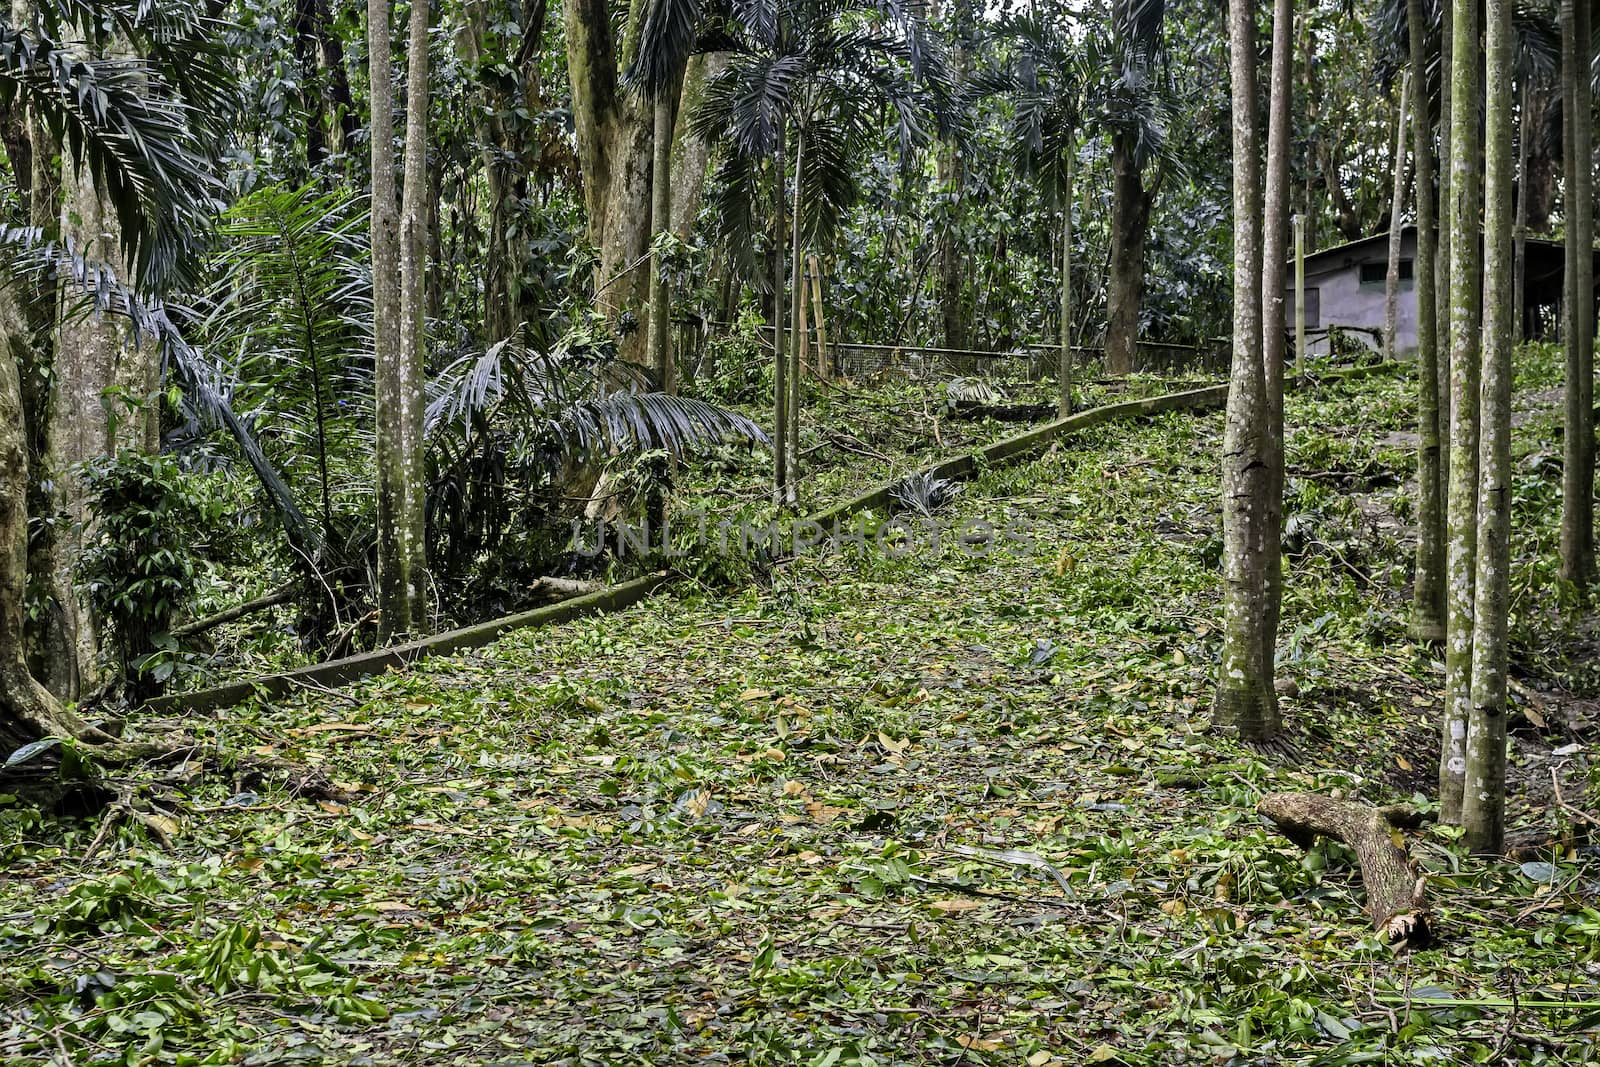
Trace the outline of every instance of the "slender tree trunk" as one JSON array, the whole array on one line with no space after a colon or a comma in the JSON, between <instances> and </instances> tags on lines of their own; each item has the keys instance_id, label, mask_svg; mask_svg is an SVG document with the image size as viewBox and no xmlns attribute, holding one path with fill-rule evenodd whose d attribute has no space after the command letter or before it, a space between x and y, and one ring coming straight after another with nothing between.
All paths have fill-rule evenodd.
<instances>
[{"instance_id":1,"label":"slender tree trunk","mask_svg":"<svg viewBox=\"0 0 1600 1067\"><path fill-rule=\"evenodd\" d=\"M401 356L400 228L394 173L393 88L391 72L390 0L368 0L368 60L371 119L369 131L372 191L370 212L374 331L375 444L377 475L377 558L381 640L410 629L407 564L404 539L405 480L403 435L404 404Z\"/></svg>"},{"instance_id":2,"label":"slender tree trunk","mask_svg":"<svg viewBox=\"0 0 1600 1067\"><path fill-rule=\"evenodd\" d=\"M400 423L402 495L401 532L409 628L424 631L429 615L425 519L427 472L424 438L428 236L432 186L428 168L429 48L429 0L413 0L409 24L405 158L401 230L400 294Z\"/></svg>"},{"instance_id":3,"label":"slender tree trunk","mask_svg":"<svg viewBox=\"0 0 1600 1067\"><path fill-rule=\"evenodd\" d=\"M1532 185L1530 181L1532 125L1530 121L1531 100L1528 81L1525 77L1521 85L1518 130L1518 157L1513 257L1514 289L1512 331L1513 343L1520 344L1525 340L1526 286L1526 241L1528 229L1528 209Z\"/></svg>"},{"instance_id":4,"label":"slender tree trunk","mask_svg":"<svg viewBox=\"0 0 1600 1067\"><path fill-rule=\"evenodd\" d=\"M1560 568L1562 576L1584 590L1595 578L1594 518L1593 333L1593 263L1592 102L1589 89L1589 8L1583 0L1561 0L1565 181L1567 257L1564 290L1564 339L1566 350L1566 382L1561 525L1560 532Z\"/></svg>"},{"instance_id":5,"label":"slender tree trunk","mask_svg":"<svg viewBox=\"0 0 1600 1067\"><path fill-rule=\"evenodd\" d=\"M1248 0L1228 0L1232 114L1234 249L1233 353L1222 461L1223 571L1223 651L1213 715L1218 726L1234 729L1243 739L1271 739L1281 730L1271 662L1263 657L1266 646L1268 555L1279 547L1268 543L1270 532L1269 500L1271 491L1270 424L1262 341L1262 232L1253 4Z\"/></svg>"},{"instance_id":6,"label":"slender tree trunk","mask_svg":"<svg viewBox=\"0 0 1600 1067\"><path fill-rule=\"evenodd\" d=\"M791 223L791 240L792 248L790 286L793 320L789 343L788 358L789 365L788 384L787 431L789 439L787 457L789 465L788 481L791 504L797 502L799 489L799 428L802 399L802 371L800 357L803 323L801 316L802 254L803 240L802 209L803 169L805 161L805 128L797 124L795 167L796 172Z\"/></svg>"},{"instance_id":7,"label":"slender tree trunk","mask_svg":"<svg viewBox=\"0 0 1600 1067\"><path fill-rule=\"evenodd\" d=\"M789 369L786 345L784 284L785 216L785 154L786 124L780 117L774 162L775 183L774 200L774 237L771 254L772 320L774 359L774 500L780 507L788 503L790 492L788 481Z\"/></svg>"},{"instance_id":8,"label":"slender tree trunk","mask_svg":"<svg viewBox=\"0 0 1600 1067\"><path fill-rule=\"evenodd\" d=\"M817 332L817 361L819 374L826 380L831 378L833 373L831 352L828 343L825 309L823 299L821 265L819 258L816 254L811 254L808 260L810 268L810 289L812 301L812 312Z\"/></svg>"},{"instance_id":9,"label":"slender tree trunk","mask_svg":"<svg viewBox=\"0 0 1600 1067\"><path fill-rule=\"evenodd\" d=\"M1072 288L1073 195L1076 146L1070 144L1064 162L1064 193L1062 199L1062 225L1061 229L1062 265L1060 284L1060 345L1058 375L1059 392L1058 416L1064 418L1072 413L1072 335L1073 313Z\"/></svg>"},{"instance_id":10,"label":"slender tree trunk","mask_svg":"<svg viewBox=\"0 0 1600 1067\"><path fill-rule=\"evenodd\" d=\"M1406 155L1407 109L1410 95L1411 77L1408 70L1402 73L1395 127L1396 131L1385 294L1385 320L1383 342L1384 358L1392 360L1398 356L1396 345L1400 280L1399 269L1402 248L1404 195L1406 174Z\"/></svg>"},{"instance_id":11,"label":"slender tree trunk","mask_svg":"<svg viewBox=\"0 0 1600 1067\"><path fill-rule=\"evenodd\" d=\"M1452 214L1454 199L1452 194L1451 141L1453 133L1452 109L1453 51L1453 0L1440 0L1440 105L1438 191L1438 230L1435 285L1436 341L1439 350L1438 371L1439 426L1443 445L1448 440L1451 423L1451 346L1450 307L1452 298L1451 269L1452 245L1450 235L1453 231ZM1448 462L1441 466L1441 510L1447 513L1449 488Z\"/></svg>"},{"instance_id":12,"label":"slender tree trunk","mask_svg":"<svg viewBox=\"0 0 1600 1067\"><path fill-rule=\"evenodd\" d=\"M1486 101L1484 213L1484 280L1480 485L1470 712L1461 821L1467 846L1478 854L1497 855L1503 850L1506 758L1507 658L1510 550L1510 425L1512 382L1512 127L1512 0L1486 0Z\"/></svg>"},{"instance_id":13,"label":"slender tree trunk","mask_svg":"<svg viewBox=\"0 0 1600 1067\"><path fill-rule=\"evenodd\" d=\"M1433 194L1435 163L1426 87L1427 35L1422 0L1407 0L1411 80L1416 89L1413 121L1417 226L1417 248L1414 264L1414 282L1417 304L1417 365L1419 437L1418 460L1418 537L1411 631L1418 640L1434 643L1445 638L1444 527L1441 457L1440 387L1435 266L1438 241Z\"/></svg>"},{"instance_id":14,"label":"slender tree trunk","mask_svg":"<svg viewBox=\"0 0 1600 1067\"><path fill-rule=\"evenodd\" d=\"M657 94L654 104L654 147L652 189L652 244L662 241L670 231L673 116L673 103L670 96L664 91ZM652 255L650 286L650 331L647 362L655 374L658 387L664 392L676 394L677 386L670 344L670 322L671 294L664 260L658 255Z\"/></svg>"},{"instance_id":15,"label":"slender tree trunk","mask_svg":"<svg viewBox=\"0 0 1600 1067\"><path fill-rule=\"evenodd\" d=\"M1145 248L1152 197L1143 184L1143 177L1135 157L1131 134L1120 131L1113 136L1111 160L1113 190L1111 216L1110 251L1107 284L1107 321L1105 345L1106 372L1112 375L1127 375L1134 370L1144 279Z\"/></svg>"},{"instance_id":16,"label":"slender tree trunk","mask_svg":"<svg viewBox=\"0 0 1600 1067\"><path fill-rule=\"evenodd\" d=\"M1284 298L1289 218L1294 0L1275 0L1274 13L1264 200L1262 271L1262 346L1267 438L1265 457L1269 482L1265 503L1265 617L1262 627L1262 662L1267 665L1271 685L1282 600L1282 527L1284 479L1283 374L1287 344L1286 311Z\"/></svg>"},{"instance_id":17,"label":"slender tree trunk","mask_svg":"<svg viewBox=\"0 0 1600 1067\"><path fill-rule=\"evenodd\" d=\"M1459 823L1465 778L1467 729L1471 706L1479 430L1480 306L1482 294L1478 133L1479 57L1478 0L1454 0L1451 93L1452 134L1450 231L1451 259L1450 345L1451 359L1451 419L1448 505L1446 687L1442 734L1440 781L1441 821Z\"/></svg>"}]
</instances>

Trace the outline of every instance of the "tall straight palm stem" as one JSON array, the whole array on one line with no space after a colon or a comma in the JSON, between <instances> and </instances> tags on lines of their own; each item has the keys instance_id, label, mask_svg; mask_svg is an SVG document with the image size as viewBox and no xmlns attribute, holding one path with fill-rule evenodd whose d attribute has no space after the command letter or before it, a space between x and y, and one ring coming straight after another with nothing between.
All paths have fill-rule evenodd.
<instances>
[{"instance_id":1,"label":"tall straight palm stem","mask_svg":"<svg viewBox=\"0 0 1600 1067\"><path fill-rule=\"evenodd\" d=\"M774 238L771 251L771 271L773 318L774 384L774 502L781 507L788 501L788 412L789 398L787 349L785 342L783 260L785 246L785 154L786 124L780 117L774 155L775 190L774 203Z\"/></svg>"},{"instance_id":2,"label":"tall straight palm stem","mask_svg":"<svg viewBox=\"0 0 1600 1067\"><path fill-rule=\"evenodd\" d=\"M1445 638L1444 527L1441 455L1440 386L1435 264L1438 241L1434 195L1435 158L1427 92L1427 29L1422 0L1407 0L1411 76L1416 98L1412 117L1417 236L1414 272L1417 309L1418 453L1418 536L1411 630L1418 640L1433 643Z\"/></svg>"},{"instance_id":3,"label":"tall straight palm stem","mask_svg":"<svg viewBox=\"0 0 1600 1067\"><path fill-rule=\"evenodd\" d=\"M428 231L431 189L428 167L429 56L428 52L429 0L412 0L409 27L404 181L402 195L400 282L401 302L399 353L402 493L401 534L409 628L422 632L428 617L427 568L425 524L426 482L424 420L426 403L424 373L426 347Z\"/></svg>"},{"instance_id":4,"label":"tall straight palm stem","mask_svg":"<svg viewBox=\"0 0 1600 1067\"><path fill-rule=\"evenodd\" d=\"M1059 387L1058 416L1064 418L1072 413L1072 351L1071 347L1073 314L1072 287L1073 193L1076 150L1075 138L1069 138L1069 147L1066 151L1063 170L1063 194L1061 200L1061 228L1062 266L1060 284L1060 318Z\"/></svg>"},{"instance_id":5,"label":"tall straight palm stem","mask_svg":"<svg viewBox=\"0 0 1600 1067\"><path fill-rule=\"evenodd\" d=\"M1474 853L1497 856L1503 848L1506 762L1507 651L1510 551L1510 425L1512 378L1512 169L1511 92L1512 0L1486 0L1484 247L1484 290L1481 393L1481 449L1470 717L1468 727L1466 780L1461 811L1465 842Z\"/></svg>"},{"instance_id":6,"label":"tall straight palm stem","mask_svg":"<svg viewBox=\"0 0 1600 1067\"><path fill-rule=\"evenodd\" d=\"M1410 70L1402 71L1395 127L1395 148L1388 242L1388 253L1385 284L1385 311L1383 345L1385 358L1391 360L1397 358L1397 342L1400 280L1399 269L1403 240L1403 214L1407 156L1406 151L1407 115L1411 85Z\"/></svg>"},{"instance_id":7,"label":"tall straight palm stem","mask_svg":"<svg viewBox=\"0 0 1600 1067\"><path fill-rule=\"evenodd\" d=\"M1282 526L1284 478L1283 377L1288 338L1285 293L1286 264L1289 253L1289 214L1294 0L1275 0L1274 9L1266 168L1263 205L1262 302L1262 354L1267 436L1265 453L1269 482L1266 498L1265 562L1266 579L1262 658L1268 669L1271 684L1282 601Z\"/></svg>"},{"instance_id":8,"label":"tall straight palm stem","mask_svg":"<svg viewBox=\"0 0 1600 1067\"><path fill-rule=\"evenodd\" d=\"M393 89L391 70L390 0L367 0L370 104L371 200L370 214L373 297L375 436L378 587L381 638L409 630L409 606L401 530L404 486L401 446L402 404L400 367L399 276L400 241L394 170Z\"/></svg>"},{"instance_id":9,"label":"tall straight palm stem","mask_svg":"<svg viewBox=\"0 0 1600 1067\"><path fill-rule=\"evenodd\" d=\"M1589 29L1590 20L1586 0L1561 0L1563 123L1565 206L1568 217L1563 300L1563 329L1566 351L1560 568L1562 576L1584 590L1595 578L1593 494L1594 480L1593 371L1593 192L1591 168L1582 164L1592 158Z\"/></svg>"},{"instance_id":10,"label":"tall straight palm stem","mask_svg":"<svg viewBox=\"0 0 1600 1067\"><path fill-rule=\"evenodd\" d=\"M1267 606L1267 561L1270 519L1266 509L1272 486L1269 459L1269 413L1262 343L1262 240L1254 12L1252 0L1229 0L1228 15L1232 118L1234 250L1233 348L1222 459L1223 549L1223 647L1213 715L1217 725L1235 730L1245 740L1266 740L1281 730L1271 662L1264 659Z\"/></svg>"},{"instance_id":11,"label":"tall straight palm stem","mask_svg":"<svg viewBox=\"0 0 1600 1067\"><path fill-rule=\"evenodd\" d=\"M1453 0L1451 94L1451 205L1449 230L1451 291L1450 312L1451 396L1447 547L1447 616L1445 702L1441 732L1440 783L1440 819L1452 825L1460 820L1466 769L1466 743L1471 704L1473 650L1477 488L1479 471L1480 308L1482 295L1481 249L1479 242L1480 193L1478 79L1479 65L1478 0Z\"/></svg>"},{"instance_id":12,"label":"tall straight palm stem","mask_svg":"<svg viewBox=\"0 0 1600 1067\"><path fill-rule=\"evenodd\" d=\"M790 503L797 503L799 490L799 429L802 389L802 370L800 356L804 328L802 288L803 284L802 194L805 157L805 126L797 122L795 164L795 184L791 225L791 272L790 276L792 317L789 348L788 449Z\"/></svg>"}]
</instances>

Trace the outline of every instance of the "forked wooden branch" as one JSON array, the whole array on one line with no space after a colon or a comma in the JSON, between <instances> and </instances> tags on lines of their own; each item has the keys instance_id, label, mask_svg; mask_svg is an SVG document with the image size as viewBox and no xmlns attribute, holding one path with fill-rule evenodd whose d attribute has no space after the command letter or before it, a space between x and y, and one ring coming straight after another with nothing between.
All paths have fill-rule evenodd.
<instances>
[{"instance_id":1,"label":"forked wooden branch","mask_svg":"<svg viewBox=\"0 0 1600 1067\"><path fill-rule=\"evenodd\" d=\"M1256 809L1274 823L1288 838L1307 848L1318 835L1336 839L1355 850L1367 895L1367 908L1377 930L1390 945L1398 949L1420 948L1432 941L1432 917L1424 901L1425 879L1407 853L1397 827L1416 824L1416 814L1405 807L1378 808L1367 804L1304 793L1275 793L1264 796Z\"/></svg>"}]
</instances>

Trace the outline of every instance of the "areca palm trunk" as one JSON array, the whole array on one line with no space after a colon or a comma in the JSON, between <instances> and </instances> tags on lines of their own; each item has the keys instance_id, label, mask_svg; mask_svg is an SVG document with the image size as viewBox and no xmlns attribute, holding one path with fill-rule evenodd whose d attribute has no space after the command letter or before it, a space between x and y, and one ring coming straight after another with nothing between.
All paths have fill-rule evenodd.
<instances>
[{"instance_id":1,"label":"areca palm trunk","mask_svg":"<svg viewBox=\"0 0 1600 1067\"><path fill-rule=\"evenodd\" d=\"M1563 329L1566 352L1560 569L1563 577L1583 588L1593 581L1595 572L1593 497L1594 477L1593 373L1593 216L1591 100L1589 90L1589 12L1584 0L1561 0L1564 178L1567 213Z\"/></svg>"},{"instance_id":2,"label":"areca palm trunk","mask_svg":"<svg viewBox=\"0 0 1600 1067\"><path fill-rule=\"evenodd\" d=\"M1482 294L1481 251L1479 241L1478 69L1479 65L1478 0L1454 0L1451 82L1451 206L1449 224L1451 291L1450 311L1451 397L1449 480L1447 512L1447 615L1445 701L1442 725L1440 777L1440 819L1447 823L1459 823L1465 782L1467 729L1470 715L1473 654L1477 492L1479 468L1480 305Z\"/></svg>"},{"instance_id":3,"label":"areca palm trunk","mask_svg":"<svg viewBox=\"0 0 1600 1067\"><path fill-rule=\"evenodd\" d=\"M1062 245L1062 266L1060 284L1060 345L1058 375L1059 385L1058 416L1064 418L1072 413L1072 353L1071 348L1073 313L1071 278L1073 232L1073 191L1076 150L1074 146L1068 148L1064 162L1061 239Z\"/></svg>"},{"instance_id":4,"label":"areca palm trunk","mask_svg":"<svg viewBox=\"0 0 1600 1067\"><path fill-rule=\"evenodd\" d=\"M1399 291L1399 268L1403 234L1402 230L1406 165L1407 108L1410 94L1411 77L1408 69L1402 75L1395 127L1396 132L1385 291L1385 313L1383 343L1385 359L1397 358L1396 346Z\"/></svg>"},{"instance_id":5,"label":"areca palm trunk","mask_svg":"<svg viewBox=\"0 0 1600 1067\"><path fill-rule=\"evenodd\" d=\"M788 356L789 361L787 422L789 471L788 478L791 503L797 500L799 488L799 419L801 404L802 370L800 358L804 325L802 316L803 298L801 293L803 264L802 255L802 190L805 156L804 126L797 123L797 133L791 243L792 247L790 285L793 320L790 332Z\"/></svg>"},{"instance_id":6,"label":"areca palm trunk","mask_svg":"<svg viewBox=\"0 0 1600 1067\"><path fill-rule=\"evenodd\" d=\"M1274 667L1282 597L1282 526L1284 478L1283 375L1287 345L1287 317L1284 297L1289 249L1289 210L1294 0L1276 0L1274 5L1267 158L1264 199L1262 277L1262 363L1267 416L1267 461L1269 480L1266 503L1266 618L1262 626L1263 660L1270 670Z\"/></svg>"},{"instance_id":7,"label":"areca palm trunk","mask_svg":"<svg viewBox=\"0 0 1600 1067\"><path fill-rule=\"evenodd\" d=\"M381 637L405 632L410 628L408 586L403 535L405 478L402 440L403 412L399 264L401 242L394 173L393 88L391 73L390 0L368 0L368 60L371 119L369 131L372 193L370 215L373 288L373 354L376 431L375 435L378 591Z\"/></svg>"},{"instance_id":8,"label":"areca palm trunk","mask_svg":"<svg viewBox=\"0 0 1600 1067\"><path fill-rule=\"evenodd\" d=\"M788 445L789 369L785 341L784 311L785 307L783 278L785 241L785 153L786 123L780 118L774 158L775 185L774 206L774 238L771 253L772 266L771 273L773 316L772 320L774 361L774 502L781 507L788 502Z\"/></svg>"},{"instance_id":9,"label":"areca palm trunk","mask_svg":"<svg viewBox=\"0 0 1600 1067\"><path fill-rule=\"evenodd\" d=\"M1483 355L1481 389L1481 458L1470 715L1466 753L1466 783L1460 815L1467 845L1477 854L1498 855L1503 848L1506 756L1507 651L1510 550L1510 423L1513 337L1512 262L1511 0L1486 0L1486 127L1485 131Z\"/></svg>"},{"instance_id":10,"label":"areca palm trunk","mask_svg":"<svg viewBox=\"0 0 1600 1067\"><path fill-rule=\"evenodd\" d=\"M1440 430L1440 385L1435 276L1438 240L1433 193L1435 162L1426 89L1427 45L1422 0L1407 0L1411 80L1417 91L1412 120L1417 229L1414 281L1417 307L1418 457L1418 534L1411 631L1419 641L1441 642L1445 635L1443 563L1444 530Z\"/></svg>"},{"instance_id":11,"label":"areca palm trunk","mask_svg":"<svg viewBox=\"0 0 1600 1067\"><path fill-rule=\"evenodd\" d=\"M654 122L655 140L653 158L651 225L653 240L657 247L671 228L673 112L672 102L666 90L659 90L654 101ZM657 254L652 256L650 287L650 331L647 361L656 374L658 388L665 393L676 393L676 379L670 347L670 314L671 294L664 260Z\"/></svg>"},{"instance_id":12,"label":"areca palm trunk","mask_svg":"<svg viewBox=\"0 0 1600 1067\"><path fill-rule=\"evenodd\" d=\"M1223 650L1213 714L1217 724L1252 740L1271 738L1281 727L1270 659L1265 657L1268 612L1268 554L1277 550L1270 542L1268 499L1272 490L1270 412L1262 344L1262 239L1253 4L1248 0L1229 0L1228 13L1232 115L1234 246L1233 350L1222 460L1223 576Z\"/></svg>"},{"instance_id":13,"label":"areca palm trunk","mask_svg":"<svg viewBox=\"0 0 1600 1067\"><path fill-rule=\"evenodd\" d=\"M402 496L401 535L409 628L423 631L428 617L427 570L425 523L426 477L424 430L428 235L431 186L428 175L429 58L428 53L429 3L425 0L413 0L409 28L406 120L406 147L401 227L400 420Z\"/></svg>"}]
</instances>

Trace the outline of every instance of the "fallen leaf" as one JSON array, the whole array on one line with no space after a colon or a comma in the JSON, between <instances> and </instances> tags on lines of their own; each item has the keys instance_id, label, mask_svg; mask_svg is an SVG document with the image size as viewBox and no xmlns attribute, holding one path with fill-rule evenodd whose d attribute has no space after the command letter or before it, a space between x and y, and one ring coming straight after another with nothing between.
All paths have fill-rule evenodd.
<instances>
[{"instance_id":1,"label":"fallen leaf","mask_svg":"<svg viewBox=\"0 0 1600 1067\"><path fill-rule=\"evenodd\" d=\"M928 905L930 909L946 914L959 913L974 910L983 906L981 901L970 898L955 898L949 899L932 901Z\"/></svg>"}]
</instances>

